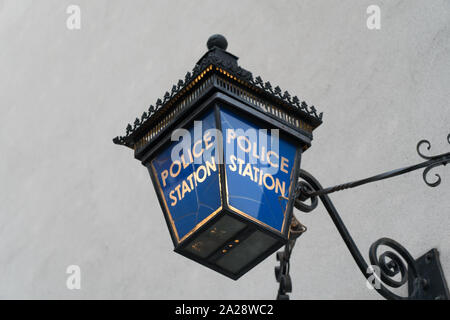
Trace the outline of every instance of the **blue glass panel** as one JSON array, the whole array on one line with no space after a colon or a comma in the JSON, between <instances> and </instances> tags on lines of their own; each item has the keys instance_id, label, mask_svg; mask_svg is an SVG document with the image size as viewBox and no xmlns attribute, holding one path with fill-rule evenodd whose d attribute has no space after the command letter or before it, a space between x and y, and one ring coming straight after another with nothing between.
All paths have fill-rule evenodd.
<instances>
[{"instance_id":1,"label":"blue glass panel","mask_svg":"<svg viewBox=\"0 0 450 320\"><path fill-rule=\"evenodd\" d=\"M184 132L179 141L175 141L152 160L151 165L159 184L158 188L163 196L166 208L169 213L172 226L179 242L184 239L193 229L218 210L221 206L221 200L219 180L219 167L216 153L217 143L214 112L209 112L203 119Z\"/></svg>"},{"instance_id":2,"label":"blue glass panel","mask_svg":"<svg viewBox=\"0 0 450 320\"><path fill-rule=\"evenodd\" d=\"M221 109L221 121L225 152L226 177L228 196L228 204L236 211L250 218L255 219L276 230L282 232L291 184L293 180L293 172L297 148L291 143L278 137L278 132L262 129L254 123L226 109Z\"/></svg>"}]
</instances>

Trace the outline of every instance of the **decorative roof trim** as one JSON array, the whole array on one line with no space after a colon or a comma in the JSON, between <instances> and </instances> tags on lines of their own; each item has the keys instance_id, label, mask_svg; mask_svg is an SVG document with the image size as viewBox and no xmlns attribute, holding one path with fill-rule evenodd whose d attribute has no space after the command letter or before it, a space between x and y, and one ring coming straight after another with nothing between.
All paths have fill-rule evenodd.
<instances>
[{"instance_id":1,"label":"decorative roof trim","mask_svg":"<svg viewBox=\"0 0 450 320\"><path fill-rule=\"evenodd\" d=\"M317 115L317 110L314 105L310 106L304 101L300 101L300 99L296 96L292 97L287 90L283 94L281 88L277 85L274 89L269 81L264 83L261 77L258 76L254 79L252 79L248 82L259 88L270 95L277 98L281 100L292 107L305 113L322 122L323 112Z\"/></svg>"},{"instance_id":2,"label":"decorative roof trim","mask_svg":"<svg viewBox=\"0 0 450 320\"><path fill-rule=\"evenodd\" d=\"M283 92L278 85L274 89L269 82L263 82L262 78L258 76L255 79L250 72L240 67L231 60L224 59L213 50L210 50L196 65L191 72L186 73L184 81L179 79L177 85L173 85L171 91L164 94L163 98L156 101L155 106L151 105L140 117L134 120L133 125L129 123L126 128L126 135L116 137L112 140L115 144L124 145L131 148L134 148L133 134L145 123L156 115L162 109L172 103L177 95L181 94L190 89L202 78L205 73L215 69L209 67L214 66L225 70L237 78L257 88L270 96L279 100L293 108L317 120L321 124L323 113L317 114L317 109L313 106L309 106L305 101L301 101L297 96L291 97L287 90Z\"/></svg>"}]
</instances>

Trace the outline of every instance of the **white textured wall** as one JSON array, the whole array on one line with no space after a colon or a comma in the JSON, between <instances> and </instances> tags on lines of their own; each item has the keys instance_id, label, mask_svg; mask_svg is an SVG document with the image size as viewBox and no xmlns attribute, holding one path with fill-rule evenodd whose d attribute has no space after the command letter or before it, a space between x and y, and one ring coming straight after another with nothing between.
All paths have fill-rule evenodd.
<instances>
[{"instance_id":1,"label":"white textured wall","mask_svg":"<svg viewBox=\"0 0 450 320\"><path fill-rule=\"evenodd\" d=\"M397 1L359 0L331 1L154 1L8 0L0 3L0 298L114 298L273 299L278 288L273 275L275 257L269 258L236 283L172 252L172 244L146 169L135 160L130 150L112 144L112 137L123 133L126 123L139 115L188 71L206 50L206 39L215 32L227 36L230 52L239 56L243 67L317 106L324 114L324 123L315 133L313 147L303 156L303 168L312 172L326 187L421 161L415 150L416 143L424 137L432 141L432 154L450 151L445 139L450 130L450 2L445 0ZM448 166L437 169L444 181L435 189L425 186L420 172L336 194L332 198L365 256L371 243L382 236L392 237L407 247L415 257L434 247L439 248L445 273L450 279L450 172ZM370 291L325 210L321 207L309 215L296 214L309 230L298 242L292 260L293 298L378 299L377 294ZM78 4L83 12L81 30L69 31L66 26L68 4ZM381 31L371 31L366 28L366 9L371 3L381 6ZM66 289L66 266L78 264L82 271L82 290Z\"/></svg>"}]
</instances>

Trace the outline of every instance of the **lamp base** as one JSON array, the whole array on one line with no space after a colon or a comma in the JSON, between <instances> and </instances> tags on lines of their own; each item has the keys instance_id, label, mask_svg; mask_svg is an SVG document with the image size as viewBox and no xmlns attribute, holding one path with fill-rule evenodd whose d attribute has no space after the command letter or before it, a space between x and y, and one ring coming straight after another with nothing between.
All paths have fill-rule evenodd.
<instances>
[{"instance_id":1,"label":"lamp base","mask_svg":"<svg viewBox=\"0 0 450 320\"><path fill-rule=\"evenodd\" d=\"M434 248L429 251L417 259L416 260L417 271L420 276L426 280L426 284L418 293L416 299L421 300L449 300L450 296L449 292L440 261L438 249ZM413 280L411 274L409 274L408 288L410 297L413 289Z\"/></svg>"}]
</instances>

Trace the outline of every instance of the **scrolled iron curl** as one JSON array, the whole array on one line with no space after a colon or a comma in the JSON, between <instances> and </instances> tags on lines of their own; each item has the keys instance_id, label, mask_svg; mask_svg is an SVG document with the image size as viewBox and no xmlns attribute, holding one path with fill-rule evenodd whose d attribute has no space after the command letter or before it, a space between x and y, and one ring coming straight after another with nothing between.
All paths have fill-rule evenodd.
<instances>
[{"instance_id":1,"label":"scrolled iron curl","mask_svg":"<svg viewBox=\"0 0 450 320\"><path fill-rule=\"evenodd\" d=\"M314 190L310 184L305 181L299 181L298 184L297 191L297 195L294 202L294 207L303 212L308 213L314 210L318 205L318 200L317 196L310 197L305 195L307 195L314 191ZM311 202L309 205L304 202L309 198Z\"/></svg>"},{"instance_id":2,"label":"scrolled iron curl","mask_svg":"<svg viewBox=\"0 0 450 320\"><path fill-rule=\"evenodd\" d=\"M439 185L441 183L441 179L440 175L436 173L435 175L437 179L436 180L435 182L429 182L428 178L427 177L429 171L434 168L441 165L441 163L436 163L438 164L435 164L425 168L423 172L423 179L426 184L431 187L435 187Z\"/></svg>"},{"instance_id":3,"label":"scrolled iron curl","mask_svg":"<svg viewBox=\"0 0 450 320\"><path fill-rule=\"evenodd\" d=\"M416 148L419 156L424 159L430 160L438 158L444 155L444 154L433 156L427 156L420 152L420 147L423 145L427 145L427 150L430 150L431 148L431 144L428 140L422 139L424 140L419 141ZM447 139L447 140L450 145L450 134L448 134Z\"/></svg>"},{"instance_id":4,"label":"scrolled iron curl","mask_svg":"<svg viewBox=\"0 0 450 320\"><path fill-rule=\"evenodd\" d=\"M408 272L415 278L419 277L415 260L411 255L404 247L394 240L387 238L381 238L372 244L369 250L369 258L372 266L378 266L380 270L380 280L390 287L395 288L403 286L408 280ZM377 251L380 246L386 246L396 251L385 251L378 256L377 255ZM394 277L398 275L400 273L400 280L395 280ZM404 262L404 261L406 261L406 266Z\"/></svg>"},{"instance_id":5,"label":"scrolled iron curl","mask_svg":"<svg viewBox=\"0 0 450 320\"><path fill-rule=\"evenodd\" d=\"M441 165L446 165L450 160L450 153L448 153L432 156L428 156L424 154L420 151L421 146L426 145L426 149L429 150L431 149L431 143L427 140L422 140L417 143L416 149L418 154L421 158L434 162L425 168L423 172L423 179L426 184L431 187L437 187L441 182L441 178L439 174L434 174L437 179L433 182L430 182L427 177L430 170ZM450 133L447 137L448 142L450 145Z\"/></svg>"}]
</instances>

